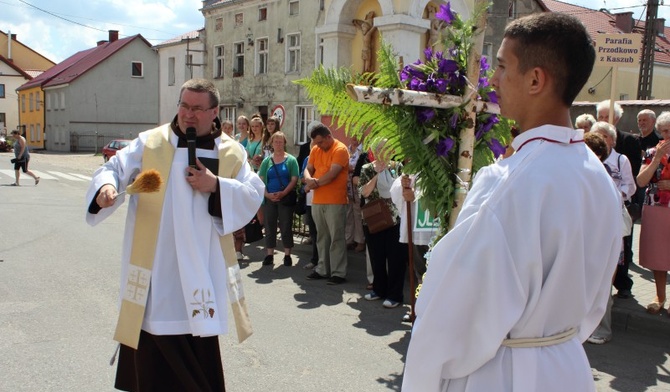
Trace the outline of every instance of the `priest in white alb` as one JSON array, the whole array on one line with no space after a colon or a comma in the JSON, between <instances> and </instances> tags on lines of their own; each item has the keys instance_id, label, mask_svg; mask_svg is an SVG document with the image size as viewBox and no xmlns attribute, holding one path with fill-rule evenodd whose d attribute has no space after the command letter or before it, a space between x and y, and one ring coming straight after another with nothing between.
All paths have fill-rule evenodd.
<instances>
[{"instance_id":1,"label":"priest in white alb","mask_svg":"<svg viewBox=\"0 0 670 392\"><path fill-rule=\"evenodd\" d=\"M210 80L188 80L181 88L177 115L172 122L142 133L95 173L87 194L87 222L95 226L116 211L125 201L129 202L123 243L120 312L114 337L120 344L115 388L128 391L177 390L224 391L225 386L218 335L227 333L229 305L232 309L239 340L252 334L231 234L248 223L259 208L264 192L264 184L249 167L243 147L222 132L218 118L220 95ZM145 193L130 186L137 177L140 183L145 173L155 171L160 175L161 183L154 193ZM195 143L196 166L190 168L187 145Z\"/></svg>"},{"instance_id":2,"label":"priest in white alb","mask_svg":"<svg viewBox=\"0 0 670 392\"><path fill-rule=\"evenodd\" d=\"M535 392L596 391L591 370L582 345L598 324L605 310L612 277L620 249L622 220L620 194L601 163L583 142L583 131L572 129L569 108L590 75L596 55L591 40L583 25L575 17L557 13L539 13L513 21L506 29L498 55L498 66L491 81L498 95L502 114L516 121L521 132L512 143L516 151L512 156L478 171L454 227L434 246L416 306L416 318L408 350L402 390L406 392L468 391L473 392Z\"/></svg>"}]
</instances>

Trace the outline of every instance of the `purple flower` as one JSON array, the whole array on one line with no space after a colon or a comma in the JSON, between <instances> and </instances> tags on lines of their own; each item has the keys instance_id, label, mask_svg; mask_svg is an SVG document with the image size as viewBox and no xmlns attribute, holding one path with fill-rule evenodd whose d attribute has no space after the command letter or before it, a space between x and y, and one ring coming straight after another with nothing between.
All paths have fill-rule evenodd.
<instances>
[{"instance_id":1,"label":"purple flower","mask_svg":"<svg viewBox=\"0 0 670 392\"><path fill-rule=\"evenodd\" d=\"M400 80L403 82L407 81L410 77L410 75L407 71L403 70L400 73Z\"/></svg>"},{"instance_id":2,"label":"purple flower","mask_svg":"<svg viewBox=\"0 0 670 392\"><path fill-rule=\"evenodd\" d=\"M489 70L490 67L485 56L482 56L480 60L480 73L484 73L485 71Z\"/></svg>"},{"instance_id":3,"label":"purple flower","mask_svg":"<svg viewBox=\"0 0 670 392\"><path fill-rule=\"evenodd\" d=\"M416 112L419 123L424 124L430 121L435 117L435 113L434 109L430 108L417 108Z\"/></svg>"},{"instance_id":4,"label":"purple flower","mask_svg":"<svg viewBox=\"0 0 670 392\"><path fill-rule=\"evenodd\" d=\"M476 140L480 140L482 136L490 131L494 125L498 123L499 121L498 117L494 115L490 115L486 120L487 121L481 122L479 123L477 128L478 128L475 135Z\"/></svg>"},{"instance_id":5,"label":"purple flower","mask_svg":"<svg viewBox=\"0 0 670 392\"><path fill-rule=\"evenodd\" d=\"M448 84L446 80L442 79L437 79L435 83L435 88L437 91L437 92L442 94L446 93L448 86Z\"/></svg>"},{"instance_id":6,"label":"purple flower","mask_svg":"<svg viewBox=\"0 0 670 392\"><path fill-rule=\"evenodd\" d=\"M435 86L436 82L435 76L434 74L430 74L425 83L426 85L426 90L424 91L432 91Z\"/></svg>"},{"instance_id":7,"label":"purple flower","mask_svg":"<svg viewBox=\"0 0 670 392\"><path fill-rule=\"evenodd\" d=\"M435 15L436 18L445 22L450 25L453 21L455 19L455 15L451 10L450 6L450 2L449 1L446 5L441 3L440 8L440 9Z\"/></svg>"},{"instance_id":8,"label":"purple flower","mask_svg":"<svg viewBox=\"0 0 670 392\"><path fill-rule=\"evenodd\" d=\"M489 101L489 102L493 103L498 104L498 100L497 95L495 91L491 91L486 95L488 95Z\"/></svg>"},{"instance_id":9,"label":"purple flower","mask_svg":"<svg viewBox=\"0 0 670 392\"><path fill-rule=\"evenodd\" d=\"M455 143L454 142L450 137L446 137L446 138L441 140L437 145L437 155L440 156L447 156L453 147Z\"/></svg>"},{"instance_id":10,"label":"purple flower","mask_svg":"<svg viewBox=\"0 0 670 392\"><path fill-rule=\"evenodd\" d=\"M457 127L458 122L459 118L459 114L458 113L454 113L451 118L450 117L449 123L452 129L456 129Z\"/></svg>"},{"instance_id":11,"label":"purple flower","mask_svg":"<svg viewBox=\"0 0 670 392\"><path fill-rule=\"evenodd\" d=\"M440 60L444 58L443 56L443 52L441 51L437 51L435 54L435 58L439 60Z\"/></svg>"},{"instance_id":12,"label":"purple flower","mask_svg":"<svg viewBox=\"0 0 670 392\"><path fill-rule=\"evenodd\" d=\"M487 144L490 149L493 153L495 158L497 158L505 153L506 149L506 147L501 144L497 139L493 138L487 143Z\"/></svg>"},{"instance_id":13,"label":"purple flower","mask_svg":"<svg viewBox=\"0 0 670 392\"><path fill-rule=\"evenodd\" d=\"M414 65L405 66L404 71L408 72L411 76L424 80L425 80L426 76L424 72L420 69L415 66L423 65L421 64L412 64Z\"/></svg>"},{"instance_id":14,"label":"purple flower","mask_svg":"<svg viewBox=\"0 0 670 392\"><path fill-rule=\"evenodd\" d=\"M438 66L438 72L445 74L450 73L452 73L458 70L459 66L457 62L453 60L445 59L443 59L439 61Z\"/></svg>"},{"instance_id":15,"label":"purple flower","mask_svg":"<svg viewBox=\"0 0 670 392\"><path fill-rule=\"evenodd\" d=\"M426 62L430 61L432 58L433 52L432 54L432 49L429 47L428 47L424 49L424 53L426 60Z\"/></svg>"},{"instance_id":16,"label":"purple flower","mask_svg":"<svg viewBox=\"0 0 670 392\"><path fill-rule=\"evenodd\" d=\"M416 78L413 78L408 85L409 89L413 90L417 90L419 89L419 85L421 82L422 81Z\"/></svg>"},{"instance_id":17,"label":"purple flower","mask_svg":"<svg viewBox=\"0 0 670 392\"><path fill-rule=\"evenodd\" d=\"M448 83L451 89L450 92L455 95L459 95L461 90L465 87L466 83L466 79L464 75L463 75L458 72L449 74Z\"/></svg>"},{"instance_id":18,"label":"purple flower","mask_svg":"<svg viewBox=\"0 0 670 392\"><path fill-rule=\"evenodd\" d=\"M489 86L489 83L488 78L484 77L481 77L479 78L478 89L484 88ZM402 75L401 78L402 80Z\"/></svg>"}]
</instances>

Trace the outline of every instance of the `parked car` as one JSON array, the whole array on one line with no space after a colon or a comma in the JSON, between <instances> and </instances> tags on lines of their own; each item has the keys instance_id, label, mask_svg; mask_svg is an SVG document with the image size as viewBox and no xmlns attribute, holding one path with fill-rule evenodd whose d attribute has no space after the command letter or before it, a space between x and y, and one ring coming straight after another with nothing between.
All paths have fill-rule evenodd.
<instances>
[{"instance_id":1,"label":"parked car","mask_svg":"<svg viewBox=\"0 0 670 392\"><path fill-rule=\"evenodd\" d=\"M13 148L11 144L6 140L5 136L0 136L0 152L11 152Z\"/></svg>"},{"instance_id":2,"label":"parked car","mask_svg":"<svg viewBox=\"0 0 670 392\"><path fill-rule=\"evenodd\" d=\"M129 145L132 140L121 139L113 140L104 147L103 146L102 153L104 162L107 162L112 156L116 155L117 151Z\"/></svg>"}]
</instances>

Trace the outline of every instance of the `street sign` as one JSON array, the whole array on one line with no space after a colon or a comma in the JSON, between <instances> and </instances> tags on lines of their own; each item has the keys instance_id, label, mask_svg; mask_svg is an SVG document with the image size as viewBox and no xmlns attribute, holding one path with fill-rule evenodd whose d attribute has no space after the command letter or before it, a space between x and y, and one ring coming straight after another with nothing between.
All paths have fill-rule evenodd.
<instances>
[{"instance_id":1,"label":"street sign","mask_svg":"<svg viewBox=\"0 0 670 392\"><path fill-rule=\"evenodd\" d=\"M633 33L631 34L601 34L596 36L596 65L617 66L637 66L640 60L642 44L642 35Z\"/></svg>"},{"instance_id":2,"label":"street sign","mask_svg":"<svg viewBox=\"0 0 670 392\"><path fill-rule=\"evenodd\" d=\"M279 119L280 125L279 123L280 129L283 125L285 116L285 110L283 106L281 105L276 105L272 110L272 111L271 115L276 117Z\"/></svg>"}]
</instances>

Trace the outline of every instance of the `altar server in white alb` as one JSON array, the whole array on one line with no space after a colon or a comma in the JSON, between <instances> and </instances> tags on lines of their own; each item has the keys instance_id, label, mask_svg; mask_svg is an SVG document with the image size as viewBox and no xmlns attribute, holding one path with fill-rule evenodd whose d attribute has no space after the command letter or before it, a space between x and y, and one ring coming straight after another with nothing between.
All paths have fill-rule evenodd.
<instances>
[{"instance_id":1,"label":"altar server in white alb","mask_svg":"<svg viewBox=\"0 0 670 392\"><path fill-rule=\"evenodd\" d=\"M514 155L479 171L454 227L433 249L416 307L417 317L409 344L402 392L467 391L475 392L492 391L536 392L595 391L594 381L582 344L598 324L604 312L621 241L620 194L599 160L583 142L583 130L572 130L569 108L591 73L595 56L591 39L582 24L575 17L556 13L540 13L515 20L507 27L497 56L499 65L492 79L503 115L516 120L521 132L513 141Z\"/></svg>"},{"instance_id":2,"label":"altar server in white alb","mask_svg":"<svg viewBox=\"0 0 670 392\"><path fill-rule=\"evenodd\" d=\"M121 342L115 387L127 391L177 390L184 391L224 391L225 387L218 335L227 333L227 308L231 305L239 338L243 339L251 333L233 242L232 233L249 222L259 208L264 192L264 185L248 165L244 148L221 131L218 115L220 95L215 86L207 80L191 80L182 85L176 118L170 123L142 133L95 173L87 195L87 223L96 225L112 214L128 199L129 204L122 253L121 306L114 339ZM159 172L163 182L156 193L122 194L138 175L151 169ZM187 144L195 139L196 167L189 167ZM195 137L188 139L186 134L194 131Z\"/></svg>"}]
</instances>

